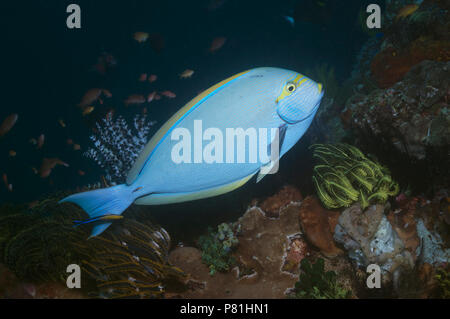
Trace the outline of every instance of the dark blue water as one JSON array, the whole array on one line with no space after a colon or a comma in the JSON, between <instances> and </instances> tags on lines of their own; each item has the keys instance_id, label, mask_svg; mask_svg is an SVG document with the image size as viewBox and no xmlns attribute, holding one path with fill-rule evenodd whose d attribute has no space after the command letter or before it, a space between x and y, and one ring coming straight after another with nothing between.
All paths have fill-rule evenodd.
<instances>
[{"instance_id":1,"label":"dark blue water","mask_svg":"<svg viewBox=\"0 0 450 319\"><path fill-rule=\"evenodd\" d=\"M311 1L249 1L229 0L213 12L207 9L209 1L75 1L82 9L82 28L70 30L66 26L66 6L74 1L39 0L4 4L4 17L1 22L2 42L2 105L0 109L0 120L12 112L19 114L19 120L11 132L0 141L0 172L6 174L15 191L9 192L1 184L0 191L1 201L25 202L34 200L47 193L60 190L72 190L76 187L99 181L102 172L94 163L66 145L66 139L70 138L87 150L92 126L100 115L83 117L76 105L86 90L93 87L104 87L114 93L108 104L114 106L117 114L131 115L139 111L139 107L125 109L122 102L131 93L147 93L151 90L173 90L178 98L153 102L148 106L150 119L159 121L152 132L200 91L229 76L247 69L262 66L276 66L301 72L326 62L334 67L339 82L349 77L359 49L367 38L357 21L358 12L370 1L324 1L327 14L325 20L320 14L317 21L297 21L293 29L282 16L300 12L304 6L309 9ZM303 168L298 160L307 145L301 144L288 153L279 173L265 189L260 186L248 185L240 192L245 192L250 187L253 194L270 192L275 184L289 182L302 183L301 174ZM70 168L57 167L48 179L42 179L33 173L32 167L39 168L42 157L58 157L70 164ZM160 34L164 41L164 48L157 53L148 44L142 45L131 39L136 30ZM104 76L92 71L92 67L103 50L116 57L117 65ZM207 52L213 37L226 36L227 41L223 48L213 54ZM159 79L152 85L138 83L137 78L143 72L158 74ZM36 138L45 133L46 139L43 149L37 150L28 142L31 137ZM178 74L187 68L195 70L194 78L184 81L178 80ZM215 205L216 201L228 202L229 197L238 194L206 200L206 205ZM63 118L68 126L62 129L58 123L58 118ZM18 152L16 157L8 158L10 148ZM85 177L77 174L79 168L86 172ZM195 209L195 204L186 204L190 209ZM246 202L235 200L238 206Z\"/></svg>"}]
</instances>

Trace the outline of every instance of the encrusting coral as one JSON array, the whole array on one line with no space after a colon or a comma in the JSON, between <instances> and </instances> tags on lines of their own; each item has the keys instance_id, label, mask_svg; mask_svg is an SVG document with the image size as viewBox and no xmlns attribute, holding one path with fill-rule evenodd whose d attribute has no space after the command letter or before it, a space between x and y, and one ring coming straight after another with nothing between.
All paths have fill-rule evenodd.
<instances>
[{"instance_id":1,"label":"encrusting coral","mask_svg":"<svg viewBox=\"0 0 450 319\"><path fill-rule=\"evenodd\" d=\"M337 283L337 274L333 271L325 271L324 263L324 259L318 258L315 263L312 264L309 259L306 258L301 261L301 267L302 272L299 276L299 281L295 284L295 288L291 297L296 298L319 299L341 299L350 298L352 293Z\"/></svg>"},{"instance_id":2,"label":"encrusting coral","mask_svg":"<svg viewBox=\"0 0 450 319\"><path fill-rule=\"evenodd\" d=\"M325 207L329 209L348 207L353 203L359 201L364 209L372 202L385 202L389 196L393 196L397 194L399 190L398 184L392 180L389 170L378 163L366 157L360 150L353 146L346 144L315 144L310 147L313 149L313 156L318 162L313 171L313 180L318 196Z\"/></svg>"},{"instance_id":3,"label":"encrusting coral","mask_svg":"<svg viewBox=\"0 0 450 319\"><path fill-rule=\"evenodd\" d=\"M235 233L239 232L239 229L235 229L231 224L223 223L218 226L218 231L214 232L211 227L208 230L208 234L200 237L198 243L202 251L202 259L205 264L207 264L210 270L210 274L212 275L218 271L224 272L230 270L232 266L236 264L236 261L231 254L232 250L239 242L236 237Z\"/></svg>"}]
</instances>

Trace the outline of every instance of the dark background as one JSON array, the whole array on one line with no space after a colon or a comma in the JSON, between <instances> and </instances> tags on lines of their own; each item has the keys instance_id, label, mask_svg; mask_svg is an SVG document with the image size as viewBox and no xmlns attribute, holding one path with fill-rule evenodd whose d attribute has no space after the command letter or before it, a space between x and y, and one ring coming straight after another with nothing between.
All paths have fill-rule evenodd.
<instances>
[{"instance_id":1,"label":"dark background","mask_svg":"<svg viewBox=\"0 0 450 319\"><path fill-rule=\"evenodd\" d=\"M13 130L0 140L0 173L6 173L14 188L14 192L7 192L5 186L0 184L0 201L28 202L55 191L73 190L78 186L98 182L102 172L94 163L66 145L66 139L71 138L85 150L89 147L89 137L97 116L82 117L76 105L86 90L93 87L105 87L113 93L113 97L108 103L114 106L117 114L129 116L139 111L139 107L125 108L122 102L129 94L150 92L154 90L171 90L177 94L176 99L165 99L148 104L150 119L158 121L152 132L200 91L229 76L247 69L263 66L281 67L302 72L324 63L334 66L339 82L349 77L359 49L368 37L362 30L357 17L370 1L353 0L339 1L293 1L277 0L269 1L239 0L215 1L222 5L211 11L211 0L185 1L136 1L77 1L41 0L2 3L0 28L2 33L1 59L2 69L0 120L11 113L19 113L19 119ZM281 163L281 171L278 176L270 176L255 186L252 182L241 190L215 198L190 203L152 207L153 216L166 226L188 222L213 222L206 217L216 214L218 221L231 219L240 214L251 198L269 194L285 183L308 184L308 177L302 173L308 165L306 150L308 145L303 142L290 151ZM39 168L42 157L58 157L70 164L70 168L56 167L49 179L42 179L33 173L32 166ZM137 30L160 34L164 40L164 48L156 53L148 43L140 44L133 40L132 36ZM104 76L93 72L92 67L103 50L117 58L117 66ZM71 2L81 6L81 29L67 29L66 24L66 8ZM207 52L212 39L222 35L228 39L223 48L213 54ZM154 84L142 84L136 80L142 72L158 74L159 78ZM37 150L28 142L31 137L36 138L42 133L46 135L46 141L42 150ZM195 70L194 76L188 80L179 80L177 75L187 68ZM296 16L296 24L293 29L282 16ZM62 117L68 126L63 130L56 121ZM11 148L17 151L17 156L9 159L8 152ZM85 177L77 175L78 168L86 171ZM171 216L167 222L161 216Z\"/></svg>"}]
</instances>

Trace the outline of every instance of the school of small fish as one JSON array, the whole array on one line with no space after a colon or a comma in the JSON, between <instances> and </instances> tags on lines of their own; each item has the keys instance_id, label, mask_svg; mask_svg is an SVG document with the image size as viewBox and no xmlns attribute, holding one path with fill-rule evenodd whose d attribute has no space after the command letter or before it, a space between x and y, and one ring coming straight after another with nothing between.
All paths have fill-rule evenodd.
<instances>
[{"instance_id":1,"label":"school of small fish","mask_svg":"<svg viewBox=\"0 0 450 319\"><path fill-rule=\"evenodd\" d=\"M105 101L113 96L107 88L95 87L86 90L76 106L79 108L82 117L88 117L94 114L101 112L102 106L106 105ZM122 100L125 107L130 106L143 105L142 113L146 114L148 111L146 104L166 98L173 99L178 95L171 90L155 90L154 88L145 93L132 93ZM141 45L147 45L144 43L150 43L150 47L156 52L160 52L164 47L165 40L161 34L142 31L137 31L132 35L132 39ZM44 179L49 178L56 166L69 167L69 164L56 157L43 157L39 169L35 167L31 167L34 173ZM103 76L117 65L117 60L115 56L109 52L103 51L98 57L96 63L89 69ZM13 113L0 120L0 140L6 137L16 124L19 118L18 113ZM42 133L35 137L30 137L29 142L34 148L40 152L45 152L46 135ZM155 83L158 79L158 75L153 73L144 71L137 75L137 81L147 85ZM227 38L221 36L213 38L209 45L208 50L209 53L215 53L225 45ZM187 68L178 74L178 78L184 80L192 78L195 72L193 69ZM13 192L13 185L8 179L8 174L5 172L1 172L4 185L9 192ZM66 138L66 144L74 151L79 151L83 148L71 138ZM60 128L65 129L70 125L67 118L58 117L57 122ZM20 157L14 149L9 149L7 155L11 160L17 156ZM115 111L115 108L110 108L108 112L104 115L107 119L112 117ZM76 173L80 176L85 176L86 172L81 169L76 169ZM222 4L223 0L219 0L217 4L213 3L212 7Z\"/></svg>"}]
</instances>

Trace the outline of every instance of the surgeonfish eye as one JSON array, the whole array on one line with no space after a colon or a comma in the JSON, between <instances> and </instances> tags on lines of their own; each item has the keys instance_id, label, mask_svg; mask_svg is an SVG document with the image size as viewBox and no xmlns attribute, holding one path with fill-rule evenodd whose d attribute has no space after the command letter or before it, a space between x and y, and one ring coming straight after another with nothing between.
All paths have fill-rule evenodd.
<instances>
[{"instance_id":1,"label":"surgeonfish eye","mask_svg":"<svg viewBox=\"0 0 450 319\"><path fill-rule=\"evenodd\" d=\"M296 124L309 118L314 114L320 104L320 101L323 95L323 89L321 84L317 83L303 75L297 74L295 77L288 80L281 84L282 92L276 99L276 110L279 117L285 122L289 124Z\"/></svg>"},{"instance_id":2,"label":"surgeonfish eye","mask_svg":"<svg viewBox=\"0 0 450 319\"><path fill-rule=\"evenodd\" d=\"M296 85L293 83L288 83L286 86L286 90L290 93L294 92L296 88Z\"/></svg>"},{"instance_id":3,"label":"surgeonfish eye","mask_svg":"<svg viewBox=\"0 0 450 319\"><path fill-rule=\"evenodd\" d=\"M297 88L297 84L294 82L288 82L284 87L280 96L276 99L276 103L277 103L287 96L290 96Z\"/></svg>"}]
</instances>

